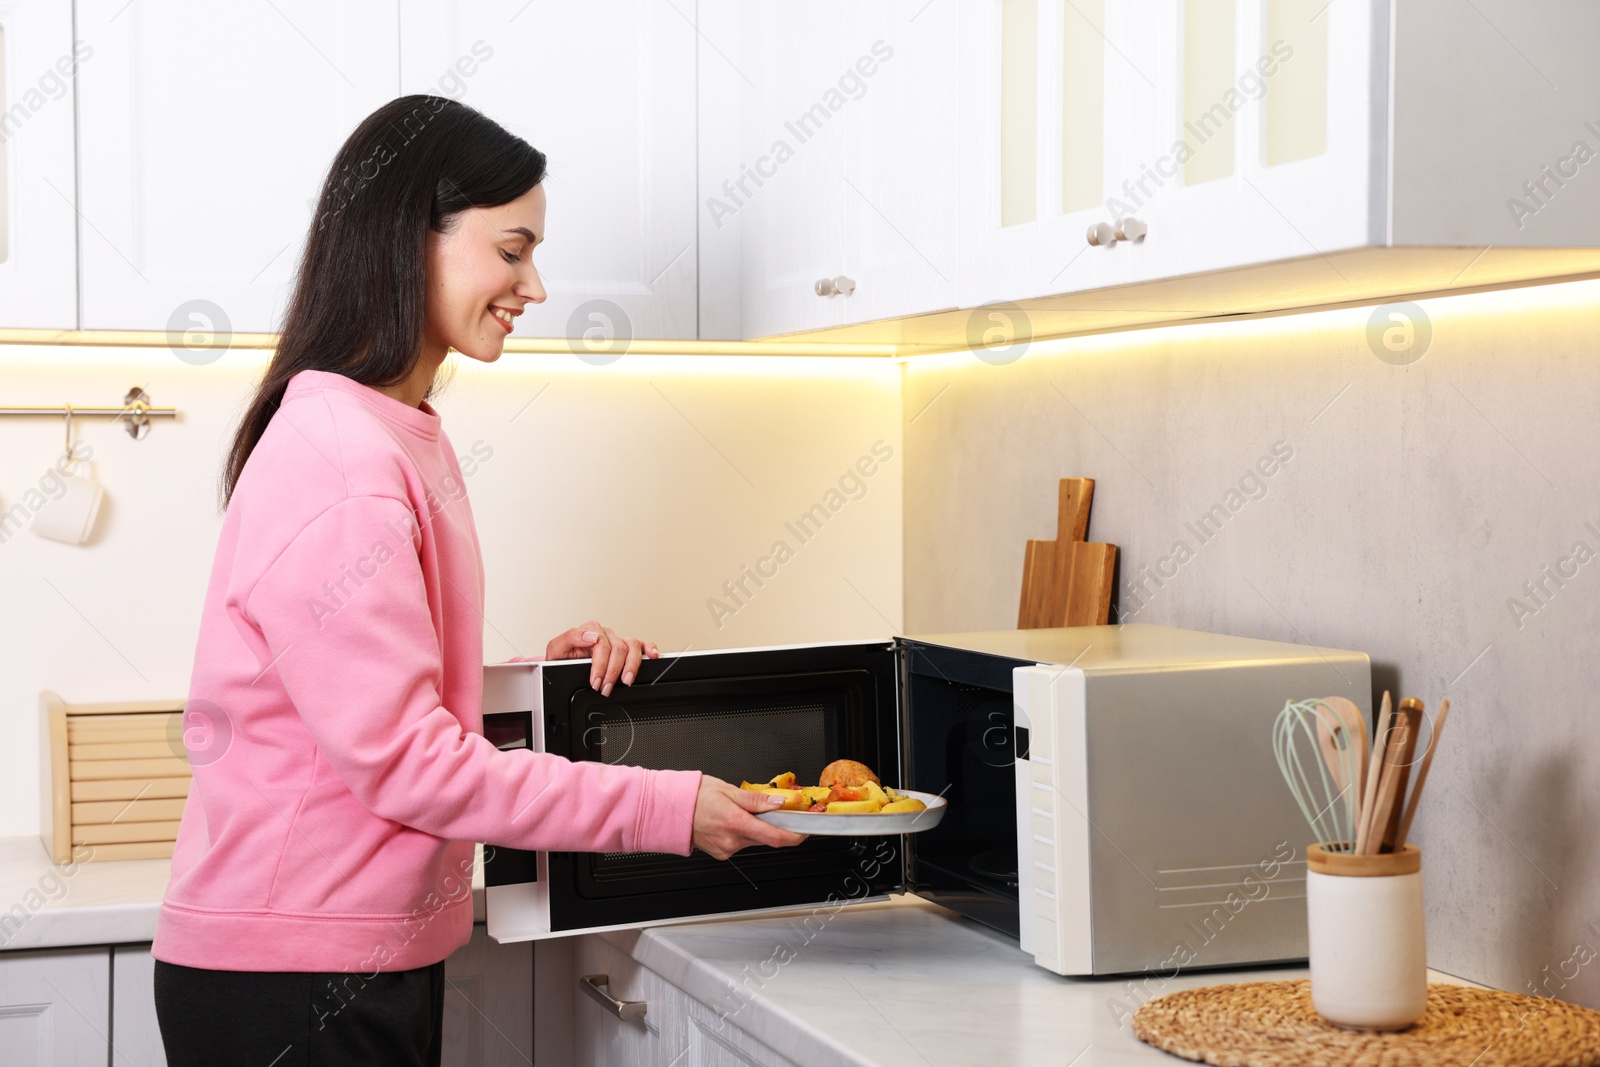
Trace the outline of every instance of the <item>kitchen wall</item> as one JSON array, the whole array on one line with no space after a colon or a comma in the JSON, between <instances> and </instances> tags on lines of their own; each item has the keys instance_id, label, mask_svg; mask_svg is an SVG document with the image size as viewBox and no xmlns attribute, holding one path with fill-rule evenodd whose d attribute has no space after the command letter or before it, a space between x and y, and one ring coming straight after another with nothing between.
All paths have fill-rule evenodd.
<instances>
[{"instance_id":1,"label":"kitchen wall","mask_svg":"<svg viewBox=\"0 0 1600 1067\"><path fill-rule=\"evenodd\" d=\"M1431 711L1448 694L1453 708L1413 836L1423 848L1430 964L1449 972L1517 991L1535 990L1600 1008L1600 846L1600 730L1594 701L1600 648L1600 282L1587 282L1420 302L1433 334L1420 359L1403 349L1405 325L1367 308L1036 344L1018 361L998 366L967 356L911 361L906 376L906 627L911 634L1015 626L1024 539L1055 537L1056 482L1065 475L1097 479L1088 537L1120 545L1120 618L1368 651L1376 684L1423 698Z\"/></svg>"},{"instance_id":2,"label":"kitchen wall","mask_svg":"<svg viewBox=\"0 0 1600 1067\"><path fill-rule=\"evenodd\" d=\"M567 357L508 354L492 367L464 360L436 404L458 454L491 452L467 479L488 573L484 656L490 661L540 653L555 633L593 617L624 633L650 637L665 651L888 636L902 624L900 367L886 359L630 355L602 368ZM234 350L206 367L186 364L165 349L76 349L0 346L0 379L6 404L116 405L131 385L145 386L155 404L179 408L179 422L160 421L137 443L107 419L77 420L77 438L93 447L93 470L108 494L93 543L74 548L0 527L0 657L0 837L38 831L37 692L50 688L69 701L184 698L219 521L216 492L221 456L266 353ZM24 505L64 445L60 419L0 419L0 511Z\"/></svg>"}]
</instances>

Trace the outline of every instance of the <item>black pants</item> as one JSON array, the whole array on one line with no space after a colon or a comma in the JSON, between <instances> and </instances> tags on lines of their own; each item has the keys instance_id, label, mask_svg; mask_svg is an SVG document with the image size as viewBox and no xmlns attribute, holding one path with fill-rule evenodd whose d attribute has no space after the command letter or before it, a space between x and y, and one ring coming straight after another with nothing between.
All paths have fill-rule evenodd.
<instances>
[{"instance_id":1,"label":"black pants","mask_svg":"<svg viewBox=\"0 0 1600 1067\"><path fill-rule=\"evenodd\" d=\"M442 1019L445 985L444 962L411 970L367 976L345 973L215 971L157 962L154 974L155 1005L169 1067L310 1067L372 1064L387 1067L439 1067L442 1049Z\"/></svg>"}]
</instances>

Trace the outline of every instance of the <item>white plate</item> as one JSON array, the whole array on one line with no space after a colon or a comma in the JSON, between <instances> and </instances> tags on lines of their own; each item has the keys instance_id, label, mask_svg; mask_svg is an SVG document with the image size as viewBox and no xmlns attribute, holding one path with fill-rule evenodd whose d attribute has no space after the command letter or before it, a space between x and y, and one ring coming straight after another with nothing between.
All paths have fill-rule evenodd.
<instances>
[{"instance_id":1,"label":"white plate","mask_svg":"<svg viewBox=\"0 0 1600 1067\"><path fill-rule=\"evenodd\" d=\"M885 814L871 813L836 813L793 811L775 811L759 813L756 817L780 828L803 834L826 836L880 836L921 832L934 828L942 819L949 804L943 797L907 789L896 789L901 796L921 800L928 806L922 811Z\"/></svg>"}]
</instances>

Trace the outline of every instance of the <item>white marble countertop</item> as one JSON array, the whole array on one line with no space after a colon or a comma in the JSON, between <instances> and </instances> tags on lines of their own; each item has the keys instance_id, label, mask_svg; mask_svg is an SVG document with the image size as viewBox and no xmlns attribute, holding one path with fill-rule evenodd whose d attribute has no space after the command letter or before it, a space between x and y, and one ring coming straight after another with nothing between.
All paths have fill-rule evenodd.
<instances>
[{"instance_id":1,"label":"white marble countertop","mask_svg":"<svg viewBox=\"0 0 1600 1067\"><path fill-rule=\"evenodd\" d=\"M41 841L37 837L0 838L0 951L91 945L147 942L153 939L159 906L170 876L170 859L101 861L57 866L51 863ZM473 872L474 921L484 921L481 849Z\"/></svg>"},{"instance_id":2,"label":"white marble countertop","mask_svg":"<svg viewBox=\"0 0 1600 1067\"><path fill-rule=\"evenodd\" d=\"M797 912L784 916L667 926L598 935L773 1049L801 1065L856 1065L860 1067L998 1067L1171 1065L1180 1061L1136 1040L1126 1022L1126 1015L1152 996L1215 983L1305 978L1305 967L1198 972L1173 979L1068 979L1046 971L1022 953L1016 941L915 897L898 897L886 903L853 905L834 914ZM1430 971L1431 980L1456 980Z\"/></svg>"}]
</instances>

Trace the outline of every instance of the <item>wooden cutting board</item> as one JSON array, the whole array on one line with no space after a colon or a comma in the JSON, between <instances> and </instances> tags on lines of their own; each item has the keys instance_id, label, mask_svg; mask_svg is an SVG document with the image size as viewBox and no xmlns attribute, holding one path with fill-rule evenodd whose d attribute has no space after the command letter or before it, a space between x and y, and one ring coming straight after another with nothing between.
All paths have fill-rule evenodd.
<instances>
[{"instance_id":1,"label":"wooden cutting board","mask_svg":"<svg viewBox=\"0 0 1600 1067\"><path fill-rule=\"evenodd\" d=\"M1058 535L1056 540L1029 540L1026 544L1018 629L1104 624L1108 623L1116 555L1116 545L1085 542L1094 483L1089 478L1065 478L1060 480L1058 506Z\"/></svg>"}]
</instances>

